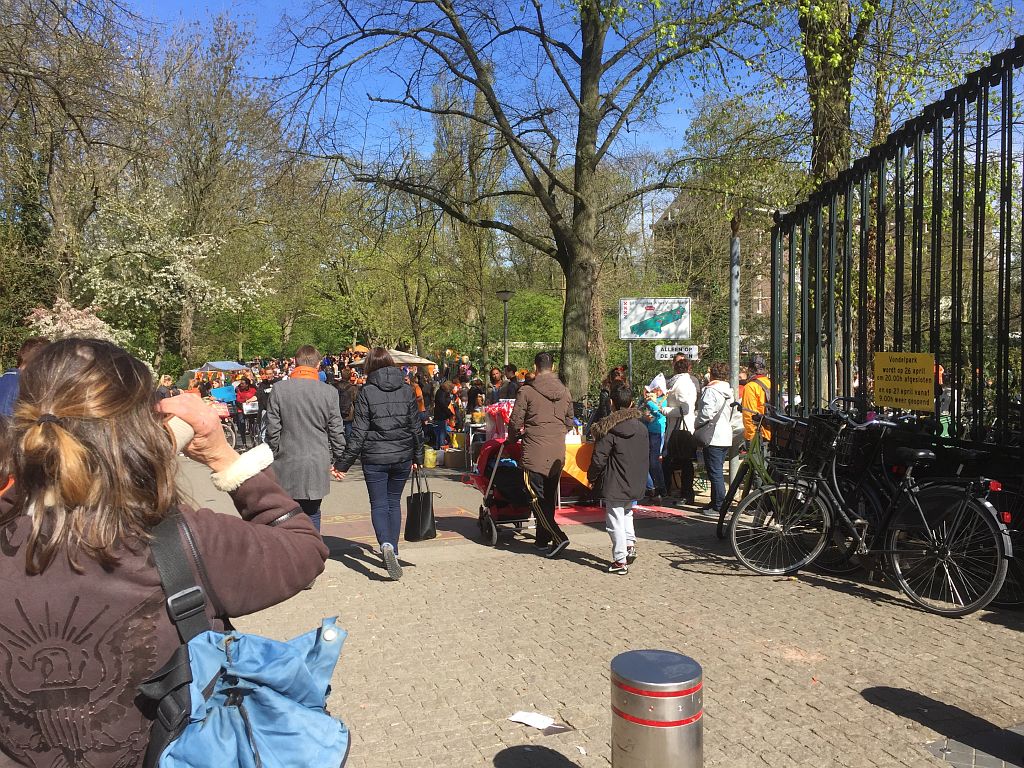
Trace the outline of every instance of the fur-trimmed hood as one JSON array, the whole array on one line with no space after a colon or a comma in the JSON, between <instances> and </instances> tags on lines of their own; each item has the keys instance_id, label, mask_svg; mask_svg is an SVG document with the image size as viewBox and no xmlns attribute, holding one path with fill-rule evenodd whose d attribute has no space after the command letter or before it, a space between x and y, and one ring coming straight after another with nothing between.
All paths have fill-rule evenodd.
<instances>
[{"instance_id":1,"label":"fur-trimmed hood","mask_svg":"<svg viewBox=\"0 0 1024 768\"><path fill-rule=\"evenodd\" d=\"M596 442L612 431L616 426L632 419L638 419L643 425L644 421L644 413L635 407L621 410L614 411L608 416L593 424L591 428L591 435Z\"/></svg>"}]
</instances>

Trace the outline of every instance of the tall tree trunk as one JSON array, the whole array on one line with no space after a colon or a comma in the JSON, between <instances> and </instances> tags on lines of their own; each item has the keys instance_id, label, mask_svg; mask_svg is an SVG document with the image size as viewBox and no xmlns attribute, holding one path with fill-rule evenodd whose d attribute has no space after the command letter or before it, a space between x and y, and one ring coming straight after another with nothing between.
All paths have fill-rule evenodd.
<instances>
[{"instance_id":1,"label":"tall tree trunk","mask_svg":"<svg viewBox=\"0 0 1024 768\"><path fill-rule=\"evenodd\" d=\"M475 234L477 255L477 263L479 283L480 325L481 361L481 377L487 380L483 375L489 364L488 343L488 333L486 313L487 290L486 281L485 245L484 241L485 233L482 229L477 229Z\"/></svg>"},{"instance_id":2,"label":"tall tree trunk","mask_svg":"<svg viewBox=\"0 0 1024 768\"><path fill-rule=\"evenodd\" d=\"M811 110L813 139L811 167L813 178L819 183L832 179L849 166L851 158L850 113L851 102L850 81L845 86L830 79L834 74L829 67L827 71L818 73L811 94Z\"/></svg>"},{"instance_id":3,"label":"tall tree trunk","mask_svg":"<svg viewBox=\"0 0 1024 768\"><path fill-rule=\"evenodd\" d=\"M559 259L565 278L565 302L561 362L561 376L575 400L582 400L588 391L591 336L593 331L593 307L598 285L599 262L596 256L597 217L596 206L597 143L600 120L600 85L603 63L603 50L607 32L599 3L584 3L580 8L582 43L579 98L580 103L575 150L574 187L577 194L573 201L572 242L559 242Z\"/></svg>"},{"instance_id":4,"label":"tall tree trunk","mask_svg":"<svg viewBox=\"0 0 1024 768\"><path fill-rule=\"evenodd\" d=\"M287 309L282 318L281 325L281 352L282 356L286 355L290 342L294 326L296 312Z\"/></svg>"},{"instance_id":5,"label":"tall tree trunk","mask_svg":"<svg viewBox=\"0 0 1024 768\"><path fill-rule=\"evenodd\" d=\"M182 305L179 328L179 339L180 351L186 368L191 364L193 355L194 325L195 310L190 300L186 300Z\"/></svg>"},{"instance_id":6,"label":"tall tree trunk","mask_svg":"<svg viewBox=\"0 0 1024 768\"><path fill-rule=\"evenodd\" d=\"M591 338L589 348L592 373L596 371L600 378L607 369L607 346L605 342L603 322L603 302L600 290L600 274L595 276L595 283L591 305Z\"/></svg>"},{"instance_id":7,"label":"tall tree trunk","mask_svg":"<svg viewBox=\"0 0 1024 768\"><path fill-rule=\"evenodd\" d=\"M166 354L167 340L167 319L165 313L161 311L158 320L158 334L156 351L153 360L153 366L155 371L159 373L162 362Z\"/></svg>"},{"instance_id":8,"label":"tall tree trunk","mask_svg":"<svg viewBox=\"0 0 1024 768\"><path fill-rule=\"evenodd\" d=\"M801 2L797 11L801 35L812 121L812 148L811 169L814 180L819 184L832 179L849 166L851 142L850 126L852 81L855 65L863 48L864 40L877 8L864 0L855 29L850 0L822 0L816 3Z\"/></svg>"},{"instance_id":9,"label":"tall tree trunk","mask_svg":"<svg viewBox=\"0 0 1024 768\"><path fill-rule=\"evenodd\" d=\"M566 286L560 373L574 400L582 400L586 395L589 384L591 329L593 298L597 291L599 264L592 249L585 251L581 249L565 268Z\"/></svg>"}]
</instances>

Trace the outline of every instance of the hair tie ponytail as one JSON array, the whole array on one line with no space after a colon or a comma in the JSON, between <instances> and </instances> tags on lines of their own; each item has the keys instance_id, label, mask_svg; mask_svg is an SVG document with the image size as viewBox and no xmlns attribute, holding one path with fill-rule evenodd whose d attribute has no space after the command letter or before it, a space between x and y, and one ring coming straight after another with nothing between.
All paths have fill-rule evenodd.
<instances>
[{"instance_id":1,"label":"hair tie ponytail","mask_svg":"<svg viewBox=\"0 0 1024 768\"><path fill-rule=\"evenodd\" d=\"M44 413L35 420L35 423L40 425L48 423L52 423L62 425L63 423L62 419L51 413Z\"/></svg>"}]
</instances>

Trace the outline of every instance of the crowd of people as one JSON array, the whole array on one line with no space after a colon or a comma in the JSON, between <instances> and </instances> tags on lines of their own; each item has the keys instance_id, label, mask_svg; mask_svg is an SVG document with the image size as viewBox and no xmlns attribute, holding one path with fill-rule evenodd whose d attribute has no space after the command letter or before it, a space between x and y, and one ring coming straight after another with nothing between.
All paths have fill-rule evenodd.
<instances>
[{"instance_id":1,"label":"crowd of people","mask_svg":"<svg viewBox=\"0 0 1024 768\"><path fill-rule=\"evenodd\" d=\"M360 462L382 566L393 581L403 577L399 553L403 490L411 474L423 466L427 439L444 446L456 419L470 419L485 406L511 400L507 437L522 441L519 468L537 520L536 547L548 558L559 557L570 541L554 517L568 433L579 426L579 408L556 374L551 354L537 354L530 373L510 366L488 370L486 383L470 368L401 368L386 349L372 349L359 359L323 355L307 344L286 361L251 361L239 371L192 375L181 392L167 376L155 381L146 366L112 343L87 339L30 339L21 347L17 365L0 376L0 525L7 527L0 572L19 599L0 607L0 623L13 638L78 610L93 629L87 642L113 645L115 654L149 653L133 673L110 681L90 672L91 689L112 701L129 700L144 675L152 673L177 645L176 630L163 609L162 581L146 551L152 528L163 520L177 516L184 538L203 556L196 566L210 597L205 606L212 626L223 630L231 618L265 608L310 587L323 568L328 552L320 535L322 498ZM595 443L588 478L604 505L612 548L610 573L625 574L638 555L632 509L642 502L694 502L693 463L699 450L712 483L711 505L704 512L717 514L724 496L723 463L737 444L728 366L715 361L700 378L689 359L673 360L672 373L634 393L622 368L611 370L586 429ZM46 665L28 665L16 683L0 669L0 715L11 725L0 734L0 750L22 765L50 764L70 749L93 765L135 764L145 746L149 716L136 708L123 709L100 739L64 738L97 710L93 697L68 698L79 679L48 677ZM175 453L182 451L211 470L214 486L230 494L242 519L190 507L178 489ZM253 447L241 454L228 444L217 413L207 401L219 388L241 406L256 401L265 428ZM744 437L753 436L752 413L762 412L770 391L763 358L754 356L740 396L745 409ZM18 690L48 692L23 706ZM97 658L110 650L88 646L82 658ZM184 443L173 421L187 426Z\"/></svg>"}]
</instances>

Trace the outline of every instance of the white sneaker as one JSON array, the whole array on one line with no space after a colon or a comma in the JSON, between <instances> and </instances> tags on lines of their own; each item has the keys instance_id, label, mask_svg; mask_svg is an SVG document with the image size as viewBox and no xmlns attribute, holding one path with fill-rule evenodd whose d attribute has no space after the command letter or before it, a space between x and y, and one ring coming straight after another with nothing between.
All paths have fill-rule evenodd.
<instances>
[{"instance_id":1,"label":"white sneaker","mask_svg":"<svg viewBox=\"0 0 1024 768\"><path fill-rule=\"evenodd\" d=\"M385 543L381 545L381 551L383 560L388 573L392 580L396 581L400 580L403 574L403 570L398 560L393 547L390 543Z\"/></svg>"}]
</instances>

